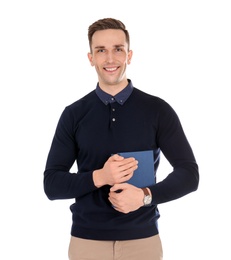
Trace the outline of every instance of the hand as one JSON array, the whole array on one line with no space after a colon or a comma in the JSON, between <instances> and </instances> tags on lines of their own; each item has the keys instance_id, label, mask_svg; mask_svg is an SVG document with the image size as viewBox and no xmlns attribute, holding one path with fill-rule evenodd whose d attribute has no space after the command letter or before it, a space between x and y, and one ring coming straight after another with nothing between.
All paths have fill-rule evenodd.
<instances>
[{"instance_id":1,"label":"hand","mask_svg":"<svg viewBox=\"0 0 231 260\"><path fill-rule=\"evenodd\" d=\"M123 213L128 213L134 211L138 209L142 206L144 205L143 202L144 194L141 188L138 188L130 184L126 183L121 183L123 184L115 184L110 190L109 196L109 200L116 210ZM121 192L115 192L119 190Z\"/></svg>"},{"instance_id":2,"label":"hand","mask_svg":"<svg viewBox=\"0 0 231 260\"><path fill-rule=\"evenodd\" d=\"M103 168L99 170L94 171L93 174L93 180L96 187L100 187L107 184L112 186L115 184L126 182L128 180L133 176L133 172L138 168L138 161L131 157L132 158L125 158L116 154L112 156L105 162L105 163Z\"/></svg>"}]
</instances>

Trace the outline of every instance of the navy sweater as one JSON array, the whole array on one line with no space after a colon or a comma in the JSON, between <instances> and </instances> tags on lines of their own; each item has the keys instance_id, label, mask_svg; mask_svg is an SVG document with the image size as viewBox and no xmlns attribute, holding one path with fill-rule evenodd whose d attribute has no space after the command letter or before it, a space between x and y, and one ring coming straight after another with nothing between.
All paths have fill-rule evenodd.
<instances>
[{"instance_id":1,"label":"navy sweater","mask_svg":"<svg viewBox=\"0 0 231 260\"><path fill-rule=\"evenodd\" d=\"M159 217L157 205L166 202L179 198L197 189L199 180L198 167L191 148L184 133L177 115L168 103L161 99L134 88L132 93L123 105L117 102L105 104L98 97L95 90L79 100L65 108L59 120L49 153L44 174L44 190L50 200L75 198L75 203L70 207L73 218L71 235L81 238L99 240L125 240L143 238L158 234L157 221ZM108 200L110 186L106 185L100 188L95 187L92 176L94 170L102 168L106 161L112 154L129 151L142 151L144 150L153 150L155 157L155 172L158 167L161 151L165 156L174 169L164 180L150 187L153 199L151 207L142 207L136 211L125 214L117 211L113 208ZM77 174L69 172L75 161L77 162L78 170Z\"/></svg>"}]
</instances>

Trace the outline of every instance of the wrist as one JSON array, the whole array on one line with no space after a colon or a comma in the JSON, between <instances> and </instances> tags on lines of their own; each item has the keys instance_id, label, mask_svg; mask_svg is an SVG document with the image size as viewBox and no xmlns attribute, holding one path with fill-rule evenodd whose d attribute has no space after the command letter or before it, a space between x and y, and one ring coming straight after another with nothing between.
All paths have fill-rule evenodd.
<instances>
[{"instance_id":1,"label":"wrist","mask_svg":"<svg viewBox=\"0 0 231 260\"><path fill-rule=\"evenodd\" d=\"M100 169L98 170L93 171L92 177L93 179L94 185L98 188L102 187L104 185L103 181L101 177L102 176L101 171Z\"/></svg>"}]
</instances>

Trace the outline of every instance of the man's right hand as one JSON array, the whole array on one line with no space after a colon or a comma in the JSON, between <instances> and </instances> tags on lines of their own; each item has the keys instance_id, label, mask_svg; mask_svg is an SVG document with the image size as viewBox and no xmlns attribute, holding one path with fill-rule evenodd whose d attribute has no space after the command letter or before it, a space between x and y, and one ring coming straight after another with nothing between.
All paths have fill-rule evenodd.
<instances>
[{"instance_id":1,"label":"man's right hand","mask_svg":"<svg viewBox=\"0 0 231 260\"><path fill-rule=\"evenodd\" d=\"M93 173L93 180L96 187L100 187L108 184L109 185L114 186L112 185L125 182L128 180L132 177L134 172L138 167L138 161L134 159L136 158L131 157L129 158L125 158L117 154L111 156L105 163L102 169L96 170Z\"/></svg>"}]
</instances>

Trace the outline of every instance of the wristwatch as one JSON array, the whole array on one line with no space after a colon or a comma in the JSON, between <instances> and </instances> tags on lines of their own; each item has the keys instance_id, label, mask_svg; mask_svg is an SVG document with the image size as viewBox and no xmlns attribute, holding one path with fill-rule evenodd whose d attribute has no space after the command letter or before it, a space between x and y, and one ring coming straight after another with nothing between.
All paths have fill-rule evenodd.
<instances>
[{"instance_id":1,"label":"wristwatch","mask_svg":"<svg viewBox=\"0 0 231 260\"><path fill-rule=\"evenodd\" d=\"M142 189L144 193L144 199L143 200L144 206L146 206L150 205L152 201L152 197L149 193L148 189L146 188L142 188Z\"/></svg>"}]
</instances>

